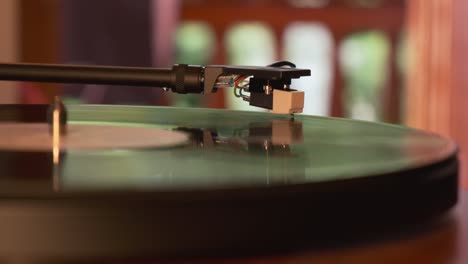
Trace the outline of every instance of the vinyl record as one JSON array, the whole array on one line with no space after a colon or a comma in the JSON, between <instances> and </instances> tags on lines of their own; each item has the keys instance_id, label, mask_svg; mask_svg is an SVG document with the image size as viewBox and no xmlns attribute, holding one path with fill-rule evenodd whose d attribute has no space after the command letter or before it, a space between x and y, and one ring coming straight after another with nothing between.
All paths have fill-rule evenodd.
<instances>
[{"instance_id":1,"label":"vinyl record","mask_svg":"<svg viewBox=\"0 0 468 264\"><path fill-rule=\"evenodd\" d=\"M226 254L237 254L337 241L390 228L398 228L432 219L451 208L456 202L458 168L455 143L435 135L408 128L385 124L301 115L296 116L222 110L188 109L163 107L97 106L69 106L69 125L79 130L90 126L115 137L120 129L130 144L116 144L99 145L90 141L103 142L107 136L100 140L91 133L78 133L75 137L96 147L80 148L70 144L61 148L58 158L53 155L52 147L36 149L0 147L0 196L2 202L0 208L0 255L15 259L83 259L98 258L121 259ZM12 106L0 106L0 118L4 124L38 125L45 123L46 106ZM149 144L140 144L143 136L139 131L165 131L145 139ZM177 144L155 145L152 141L165 142L176 135L181 137ZM11 144L19 143L19 137L12 136ZM36 131L45 134L47 129ZM65 135L63 141L72 137Z\"/></svg>"}]
</instances>

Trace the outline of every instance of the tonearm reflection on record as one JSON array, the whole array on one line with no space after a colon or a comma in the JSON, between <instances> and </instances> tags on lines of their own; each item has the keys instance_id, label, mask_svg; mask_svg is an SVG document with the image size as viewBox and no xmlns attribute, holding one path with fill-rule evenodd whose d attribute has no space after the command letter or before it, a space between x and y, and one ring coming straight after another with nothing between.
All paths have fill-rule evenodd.
<instances>
[{"instance_id":1,"label":"tonearm reflection on record","mask_svg":"<svg viewBox=\"0 0 468 264\"><path fill-rule=\"evenodd\" d=\"M248 102L253 106L269 109L274 113L286 114L301 113L304 105L304 92L291 89L291 80L310 75L310 69L298 69L292 62L282 61L263 67L214 65L200 66L177 64L170 68L157 69L153 68L121 67L65 65L29 64L0 64L0 80L69 83L101 84L161 87L165 90L181 94L193 93L206 94L214 93L220 88L232 88L236 97Z\"/></svg>"},{"instance_id":2,"label":"tonearm reflection on record","mask_svg":"<svg viewBox=\"0 0 468 264\"><path fill-rule=\"evenodd\" d=\"M290 155L290 145L295 144L299 144L303 142L303 131L302 122L292 119L279 119L266 122L249 123L248 126L241 129L234 130L232 134L224 135L220 135L216 129L210 128L199 128L179 127L174 130L184 132L191 136L192 146L207 149L209 148L226 146L226 149L235 150L246 153L246 152L267 153L270 155L285 156Z\"/></svg>"}]
</instances>

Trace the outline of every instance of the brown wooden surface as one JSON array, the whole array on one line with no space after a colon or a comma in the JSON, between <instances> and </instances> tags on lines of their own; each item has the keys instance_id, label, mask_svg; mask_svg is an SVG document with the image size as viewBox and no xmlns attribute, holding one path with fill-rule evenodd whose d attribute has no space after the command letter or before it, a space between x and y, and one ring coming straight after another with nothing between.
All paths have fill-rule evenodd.
<instances>
[{"instance_id":1,"label":"brown wooden surface","mask_svg":"<svg viewBox=\"0 0 468 264\"><path fill-rule=\"evenodd\" d=\"M468 12L468 2L464 0L449 0L445 1L431 0L413 0L408 2L409 32L409 44L410 66L408 74L406 97L406 112L407 118L406 123L411 126L435 132L455 139L460 147L460 157L462 169L462 184L468 188L468 175L466 171L468 164L468 114L466 106L468 99L468 76L467 72L468 66L468 32L465 25Z\"/></svg>"},{"instance_id":2,"label":"brown wooden surface","mask_svg":"<svg viewBox=\"0 0 468 264\"><path fill-rule=\"evenodd\" d=\"M467 106L468 96L468 31L466 28L466 24L468 13L468 1L464 0L457 0L454 5L454 11L453 15L454 23L453 36L454 40L453 47L454 60L451 75L453 79L452 94L452 100L449 105L451 109L451 126L452 136L455 138L459 145L461 150L459 155L462 162L462 172L463 178L462 183L465 188L468 188L468 175L467 171L468 167L468 110Z\"/></svg>"},{"instance_id":3,"label":"brown wooden surface","mask_svg":"<svg viewBox=\"0 0 468 264\"><path fill-rule=\"evenodd\" d=\"M59 38L59 11L58 0L20 0L20 23L21 27L20 34L21 43L20 52L20 61L34 63L55 63L59 62L60 47ZM58 92L58 85L47 83L37 83L33 86L39 87L50 101Z\"/></svg>"},{"instance_id":4,"label":"brown wooden surface","mask_svg":"<svg viewBox=\"0 0 468 264\"><path fill-rule=\"evenodd\" d=\"M460 264L468 263L468 191L464 190L461 195L460 200L456 208L440 219L426 228L406 234L401 234L396 237L384 239L376 239L376 241L331 249L296 252L282 255L230 259L219 259L190 261L166 262L156 262L159 263L174 263L183 264L187 263L210 264L218 263L229 264L280 264L325 263L348 263L352 264L375 263L441 263Z\"/></svg>"},{"instance_id":5,"label":"brown wooden surface","mask_svg":"<svg viewBox=\"0 0 468 264\"><path fill-rule=\"evenodd\" d=\"M331 30L354 32L370 29L380 29L387 32L392 32L397 28L401 28L404 14L403 9L396 7L373 10L362 8L350 9L346 7L335 7L315 9L307 8L302 9L296 8L287 8L280 6L272 6L254 5L247 8L237 5L233 6L223 5L205 6L207 5L194 5L192 6L185 6L182 10L181 19L186 20L204 20L210 23L216 31L220 28L224 29L241 22L250 21L261 21L266 23L273 28L283 28L295 21L319 21L325 23Z\"/></svg>"},{"instance_id":6,"label":"brown wooden surface","mask_svg":"<svg viewBox=\"0 0 468 264\"><path fill-rule=\"evenodd\" d=\"M18 5L16 0L4 0L0 2L0 61L5 62L15 62L18 58L18 29L18 22L16 18L18 11ZM2 88L0 91L0 104L9 103L17 103L18 95L17 84L13 82L5 82L1 81L0 84Z\"/></svg>"},{"instance_id":7,"label":"brown wooden surface","mask_svg":"<svg viewBox=\"0 0 468 264\"><path fill-rule=\"evenodd\" d=\"M453 0L443 1L435 1L417 0L409 2L409 47L410 65L408 75L408 87L406 96L408 104L407 122L412 126L435 131L449 137L450 133L450 108L452 80L451 78L453 55L451 50L453 43L453 25L452 20L453 4Z\"/></svg>"}]
</instances>

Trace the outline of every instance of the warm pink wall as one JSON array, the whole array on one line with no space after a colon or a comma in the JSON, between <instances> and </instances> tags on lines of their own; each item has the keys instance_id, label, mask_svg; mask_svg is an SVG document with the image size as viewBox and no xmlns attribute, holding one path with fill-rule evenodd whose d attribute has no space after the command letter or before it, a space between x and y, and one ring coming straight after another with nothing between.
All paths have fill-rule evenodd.
<instances>
[{"instance_id":1,"label":"warm pink wall","mask_svg":"<svg viewBox=\"0 0 468 264\"><path fill-rule=\"evenodd\" d=\"M17 5L19 1L15 0L0 0L0 61L5 62L12 62L17 60L18 56L18 19L17 21L18 15L18 7ZM11 103L16 102L17 96L16 98L17 93L16 84L12 83L0 82L1 89L0 90L0 103Z\"/></svg>"},{"instance_id":2,"label":"warm pink wall","mask_svg":"<svg viewBox=\"0 0 468 264\"><path fill-rule=\"evenodd\" d=\"M462 169L464 177L463 182L465 188L468 189L468 31L466 27L466 23L468 15L468 1L464 0L456 0L454 7L454 32L453 30L454 41L452 49L454 58L452 76L453 74L453 89L452 94L453 100L451 103L452 116L451 129L461 149L460 156L463 165Z\"/></svg>"},{"instance_id":3,"label":"warm pink wall","mask_svg":"<svg viewBox=\"0 0 468 264\"><path fill-rule=\"evenodd\" d=\"M170 67L174 62L174 40L175 36L174 34L176 30L179 17L179 0L152 0L153 28L153 56L154 66L159 67Z\"/></svg>"},{"instance_id":4,"label":"warm pink wall","mask_svg":"<svg viewBox=\"0 0 468 264\"><path fill-rule=\"evenodd\" d=\"M468 32L466 28L466 19L468 15L468 0L412 0L408 2L409 49L410 63L406 97L407 107L408 125L438 133L456 140L460 147L460 153L459 158L462 165L463 184L468 189L468 61Z\"/></svg>"}]
</instances>

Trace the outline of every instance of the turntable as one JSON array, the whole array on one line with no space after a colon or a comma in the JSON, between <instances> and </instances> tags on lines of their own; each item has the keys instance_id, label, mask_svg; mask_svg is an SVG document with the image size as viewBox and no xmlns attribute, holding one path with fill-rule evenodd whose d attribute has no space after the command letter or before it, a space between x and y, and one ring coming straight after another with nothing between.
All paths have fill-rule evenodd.
<instances>
[{"instance_id":1,"label":"turntable","mask_svg":"<svg viewBox=\"0 0 468 264\"><path fill-rule=\"evenodd\" d=\"M144 259L200 256L253 254L347 241L373 234L399 230L438 218L454 206L457 200L458 166L456 145L451 141L429 133L399 126L343 119L300 115L304 102L303 92L292 90L291 80L310 75L310 70L296 69L292 63L283 62L265 67L205 66L176 65L171 69L157 69L26 64L0 64L0 79L7 80L158 86L179 93L211 93L223 88L232 89L239 98L255 106L270 109L272 113L162 107L85 105L65 107L58 99L51 105L5 105L0 107L0 164L2 173L0 177L0 255L2 260L24 260L57 261Z\"/></svg>"}]
</instances>

